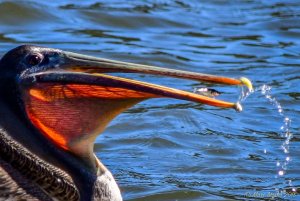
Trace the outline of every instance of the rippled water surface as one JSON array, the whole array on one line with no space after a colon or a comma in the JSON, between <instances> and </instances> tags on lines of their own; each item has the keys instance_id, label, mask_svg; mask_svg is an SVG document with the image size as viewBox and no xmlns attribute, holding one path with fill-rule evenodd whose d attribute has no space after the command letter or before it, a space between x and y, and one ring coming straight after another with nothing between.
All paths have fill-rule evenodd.
<instances>
[{"instance_id":1,"label":"rippled water surface","mask_svg":"<svg viewBox=\"0 0 300 201\"><path fill-rule=\"evenodd\" d=\"M178 0L174 1L168 0L90 0L84 1L52 0L50 1L0 1L0 55L4 54L7 50L24 43L36 44L108 58L198 72L202 72L233 77L246 76L252 80L257 90L243 102L244 110L241 114L229 109L220 109L188 102L170 99L149 100L139 104L117 117L97 140L96 153L114 174L122 190L125 200L138 201L154 201L243 200L269 200L272 196L279 200L300 200L300 195L294 196L287 193L276 194L280 188L299 191L300 183L300 140L299 136L300 92L300 1L267 0L263 1L247 0L220 1L216 0ZM152 76L130 75L132 78L192 91L194 87L207 86L197 82ZM238 88L208 85L224 93L219 98L236 102L240 93ZM282 106L283 111L279 111L278 105L269 100L271 96ZM289 144L284 145L287 131L290 136ZM263 85L268 86L267 96L261 89ZM285 154L284 146L288 148Z\"/></svg>"}]
</instances>

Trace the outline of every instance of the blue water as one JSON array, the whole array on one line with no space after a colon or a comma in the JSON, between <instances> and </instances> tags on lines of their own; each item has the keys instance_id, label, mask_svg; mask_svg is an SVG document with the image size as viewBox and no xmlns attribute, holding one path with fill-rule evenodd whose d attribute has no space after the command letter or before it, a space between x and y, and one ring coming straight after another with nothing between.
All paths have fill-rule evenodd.
<instances>
[{"instance_id":1,"label":"blue water","mask_svg":"<svg viewBox=\"0 0 300 201\"><path fill-rule=\"evenodd\" d=\"M202 1L164 0L109 0L88 0L79 2L69 0L51 1L0 1L0 55L17 45L26 43L52 47L107 58L184 70L236 77L244 76L251 79L256 89L243 103L244 110L240 113L227 109L221 109L173 99L159 99L142 102L116 118L102 135L98 137L95 149L97 154L113 173L121 188L125 200L173 201L224 200L269 200L273 197L277 200L300 200L300 196L281 192L280 189L295 189L299 195L300 179L300 139L299 135L300 93L299 87L300 69L300 1L266 0L237 0L229 1L207 0ZM198 82L153 76L130 75L131 78L191 91L196 87L208 86ZM235 87L207 85L224 93L218 98L230 101L238 101L240 90ZM272 102L260 89L264 84L270 87L268 94L276 100ZM286 132L290 136L286 154L282 146L287 139ZM282 109L280 113L278 103Z\"/></svg>"}]
</instances>

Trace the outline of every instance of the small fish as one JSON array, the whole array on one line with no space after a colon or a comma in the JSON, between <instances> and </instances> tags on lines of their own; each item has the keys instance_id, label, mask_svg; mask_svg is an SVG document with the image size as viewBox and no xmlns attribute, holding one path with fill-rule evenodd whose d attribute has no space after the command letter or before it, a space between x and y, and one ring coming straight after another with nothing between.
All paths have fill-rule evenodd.
<instances>
[{"instance_id":1,"label":"small fish","mask_svg":"<svg viewBox=\"0 0 300 201\"><path fill-rule=\"evenodd\" d=\"M213 98L220 95L222 93L214 89L208 88L195 88L194 91L194 93L202 95Z\"/></svg>"}]
</instances>

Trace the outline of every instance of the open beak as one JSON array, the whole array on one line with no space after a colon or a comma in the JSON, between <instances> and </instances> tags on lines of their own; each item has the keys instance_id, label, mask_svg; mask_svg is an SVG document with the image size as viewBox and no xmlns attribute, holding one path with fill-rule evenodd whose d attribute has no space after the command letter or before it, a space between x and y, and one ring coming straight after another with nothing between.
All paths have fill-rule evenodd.
<instances>
[{"instance_id":1,"label":"open beak","mask_svg":"<svg viewBox=\"0 0 300 201\"><path fill-rule=\"evenodd\" d=\"M61 69L82 72L95 76L94 78L98 80L102 80L102 84L113 87L121 87L135 90L138 92L144 92L155 95L153 97L167 97L179 99L196 102L218 107L229 108L233 108L237 110L241 110L241 106L239 104L218 100L205 96L185 91L149 83L122 78L104 74L105 73L111 73L115 72L122 73L137 73L159 75L199 81L219 84L232 85L244 85L248 87L249 91L252 91L252 84L248 79L244 77L237 79L212 75L192 72L170 69L146 65L137 64L105 59L68 52L64 52L65 57L65 61L60 67Z\"/></svg>"},{"instance_id":2,"label":"open beak","mask_svg":"<svg viewBox=\"0 0 300 201\"><path fill-rule=\"evenodd\" d=\"M133 90L137 93L142 93L146 94L144 98L166 97L179 99L196 102L218 107L227 108L233 108L239 111L241 110L241 106L237 103L228 102L189 92L172 88L145 82L128 79L105 74L103 73L137 73L159 75L199 81L219 84L232 85L246 85L251 92L252 88L252 83L246 78L237 79L212 75L178 70L164 68L152 66L130 63L111 60L100 58L69 52L62 51L62 58L58 66L53 70L61 70L59 71L49 71L34 75L36 80L43 82L55 81L68 83L89 84L110 87L116 87L130 90L131 94Z\"/></svg>"},{"instance_id":3,"label":"open beak","mask_svg":"<svg viewBox=\"0 0 300 201\"><path fill-rule=\"evenodd\" d=\"M252 83L246 78L236 79L204 74L129 63L110 60L61 51L59 50L58 54L48 59L49 62L42 63L34 68L30 68L28 72L24 72L20 78L20 84L27 114L32 123L47 137L60 147L73 153L88 161L94 161L93 149L93 145L96 138L105 128L112 119L123 111L143 100L150 98L168 97L201 103L218 107L229 108L233 108L239 111L243 108L237 103L232 103L185 91L154 84L119 77L106 74L115 72L128 73L138 73L168 76L179 78L220 84L235 85L245 85L252 91Z\"/></svg>"}]
</instances>

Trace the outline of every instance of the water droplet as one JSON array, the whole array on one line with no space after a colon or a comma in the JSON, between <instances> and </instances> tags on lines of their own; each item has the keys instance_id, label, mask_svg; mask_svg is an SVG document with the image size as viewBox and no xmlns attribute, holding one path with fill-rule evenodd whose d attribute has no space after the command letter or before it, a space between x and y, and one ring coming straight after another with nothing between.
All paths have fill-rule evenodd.
<instances>
[{"instance_id":1,"label":"water droplet","mask_svg":"<svg viewBox=\"0 0 300 201\"><path fill-rule=\"evenodd\" d=\"M284 162L281 167L283 170L287 170L287 162Z\"/></svg>"},{"instance_id":2,"label":"water droplet","mask_svg":"<svg viewBox=\"0 0 300 201\"><path fill-rule=\"evenodd\" d=\"M285 171L282 170L278 171L278 175L281 176L285 175L284 174L284 172Z\"/></svg>"},{"instance_id":3,"label":"water droplet","mask_svg":"<svg viewBox=\"0 0 300 201\"><path fill-rule=\"evenodd\" d=\"M285 176L288 167L287 167L291 160L291 158L289 155L290 142L293 136L293 134L291 131L291 120L290 118L286 116L284 109L280 103L272 94L271 91L271 87L267 85L263 85L257 89L258 92L258 89L261 93L269 103L273 106L274 106L275 110L279 115L281 118L282 116L282 122L280 127L279 125L280 131L280 137L286 138L282 141L281 147L283 156L282 156L280 160L276 161L276 167L279 168L277 173L274 177L278 179L280 178L285 179L284 174ZM266 151L268 150L264 149L264 153L268 152ZM290 181L290 186L292 186L291 182Z\"/></svg>"},{"instance_id":4,"label":"water droplet","mask_svg":"<svg viewBox=\"0 0 300 201\"><path fill-rule=\"evenodd\" d=\"M285 154L289 153L288 147L286 143L286 141L281 147Z\"/></svg>"},{"instance_id":5,"label":"water droplet","mask_svg":"<svg viewBox=\"0 0 300 201\"><path fill-rule=\"evenodd\" d=\"M268 153L267 152L266 148L265 150L264 148L264 154Z\"/></svg>"},{"instance_id":6,"label":"water droplet","mask_svg":"<svg viewBox=\"0 0 300 201\"><path fill-rule=\"evenodd\" d=\"M295 192L296 192L296 188L292 188L292 191Z\"/></svg>"}]
</instances>

